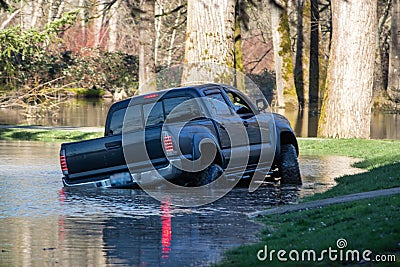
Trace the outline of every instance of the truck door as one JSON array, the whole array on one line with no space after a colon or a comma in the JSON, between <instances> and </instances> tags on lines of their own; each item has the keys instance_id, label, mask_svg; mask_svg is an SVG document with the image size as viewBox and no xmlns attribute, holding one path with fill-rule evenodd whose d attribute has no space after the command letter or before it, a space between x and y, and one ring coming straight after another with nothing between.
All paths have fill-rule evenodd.
<instances>
[{"instance_id":1,"label":"truck door","mask_svg":"<svg viewBox=\"0 0 400 267\"><path fill-rule=\"evenodd\" d=\"M255 115L249 104L248 104L244 98L235 92L231 91L226 91L226 95L227 95L231 103L236 114L241 118L242 122L245 127L248 137L250 147L249 164L257 164L259 158L261 146L261 139L260 128Z\"/></svg>"},{"instance_id":2,"label":"truck door","mask_svg":"<svg viewBox=\"0 0 400 267\"><path fill-rule=\"evenodd\" d=\"M217 125L222 150L226 159L231 159L233 156L236 160L231 162L231 166L235 168L237 167L241 168L248 163L249 149L249 145L245 137L244 139L242 134L245 134L242 120L233 114L234 112L219 89L213 89L205 92L207 98L211 98L208 102L208 108L211 115Z\"/></svg>"}]
</instances>

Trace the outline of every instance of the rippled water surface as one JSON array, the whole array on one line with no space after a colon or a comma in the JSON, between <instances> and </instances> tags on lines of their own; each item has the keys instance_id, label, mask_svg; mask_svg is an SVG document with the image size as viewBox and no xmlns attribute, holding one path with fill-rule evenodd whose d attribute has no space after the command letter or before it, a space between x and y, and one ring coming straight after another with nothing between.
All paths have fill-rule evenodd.
<instances>
[{"instance_id":1,"label":"rippled water surface","mask_svg":"<svg viewBox=\"0 0 400 267\"><path fill-rule=\"evenodd\" d=\"M59 144L54 144L35 142L12 142L0 141L0 266L54 266L101 266L110 265L147 266L206 266L221 259L223 251L233 247L257 241L262 228L260 224L247 219L246 213L276 205L296 203L299 197L324 191L334 185L334 177L360 171L349 166L354 160L344 157L321 157L301 156L300 161L304 185L300 188L263 185L255 193L248 193L247 188L241 187L237 188L221 199L211 204L196 208L181 208L172 206L168 203L156 201L140 190L95 189L91 190L63 189L60 177L58 158Z\"/></svg>"}]
</instances>

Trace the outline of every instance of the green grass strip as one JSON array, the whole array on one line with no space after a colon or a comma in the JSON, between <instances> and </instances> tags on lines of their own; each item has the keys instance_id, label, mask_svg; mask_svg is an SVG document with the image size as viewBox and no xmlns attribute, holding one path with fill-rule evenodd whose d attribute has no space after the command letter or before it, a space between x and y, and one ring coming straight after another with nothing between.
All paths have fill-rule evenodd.
<instances>
[{"instance_id":1,"label":"green grass strip","mask_svg":"<svg viewBox=\"0 0 400 267\"><path fill-rule=\"evenodd\" d=\"M99 132L86 132L76 131L56 130L28 129L8 128L0 129L0 140L17 140L34 141L57 142L62 142L77 141L89 139L96 138L103 136L103 133Z\"/></svg>"}]
</instances>

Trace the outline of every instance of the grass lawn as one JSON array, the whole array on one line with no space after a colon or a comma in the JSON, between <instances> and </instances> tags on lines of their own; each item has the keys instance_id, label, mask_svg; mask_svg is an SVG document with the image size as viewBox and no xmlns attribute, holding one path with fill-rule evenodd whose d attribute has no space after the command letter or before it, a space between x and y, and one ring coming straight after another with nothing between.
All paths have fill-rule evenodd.
<instances>
[{"instance_id":1,"label":"grass lawn","mask_svg":"<svg viewBox=\"0 0 400 267\"><path fill-rule=\"evenodd\" d=\"M80 141L81 140L95 138L103 136L103 133L99 132L84 132L76 131L54 130L47 130L29 129L9 128L0 129L0 140L20 140L37 141L58 142Z\"/></svg>"},{"instance_id":2,"label":"grass lawn","mask_svg":"<svg viewBox=\"0 0 400 267\"><path fill-rule=\"evenodd\" d=\"M315 250L318 259L321 251L331 248L346 253L347 250L357 250L361 253L368 249L373 253L368 257L372 259L379 254L395 254L398 262L374 263L370 262L362 265L367 266L375 265L382 266L400 265L400 195L389 196L335 205L322 208L302 211L279 215L266 216L258 220L265 224L265 229L262 234L261 241L257 244L237 248L228 252L219 266L280 266L284 265L297 266L308 266L319 265L324 266L357 265L357 261L330 261L326 253L323 261L291 261L283 262L278 259L276 253L281 249L287 251L284 257L289 259L288 254L292 249L301 252L305 250ZM400 186L400 141L364 140L303 139L299 141L301 154L328 155L341 155L355 157L363 160L355 165L367 169L366 173L337 178L338 185L326 192L305 198L301 201L321 199L334 196ZM266 244L269 252L276 250L272 262L268 259L264 261L258 260L257 253L265 248ZM339 238L345 238L348 246L343 249L339 250L336 243ZM292 254L294 259L296 254Z\"/></svg>"}]
</instances>

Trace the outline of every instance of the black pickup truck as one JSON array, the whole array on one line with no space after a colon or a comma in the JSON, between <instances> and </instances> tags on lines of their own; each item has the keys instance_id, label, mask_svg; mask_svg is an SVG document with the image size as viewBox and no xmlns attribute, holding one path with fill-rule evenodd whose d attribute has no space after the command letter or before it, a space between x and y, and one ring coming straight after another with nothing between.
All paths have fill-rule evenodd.
<instances>
[{"instance_id":1,"label":"black pickup truck","mask_svg":"<svg viewBox=\"0 0 400 267\"><path fill-rule=\"evenodd\" d=\"M237 175L244 179L252 177L256 171L269 176L280 178L280 183L301 184L301 179L297 157L299 152L295 135L287 119L281 115L265 111L267 104L262 100L253 102L242 92L230 86L219 84L206 84L175 88L133 97L113 104L108 113L105 128L104 137L90 140L61 144L60 159L64 186L120 187L134 187L139 183L156 183L157 179L153 175L149 175L153 169L165 179L183 186L200 186L210 183L225 172L231 175ZM204 166L196 169L188 170L200 157ZM269 126L261 127L259 119L264 113ZM235 131L240 128L244 128L245 136L238 137L239 132ZM261 153L267 151L267 155L261 163ZM242 161L233 160L233 156L246 158ZM180 162L186 161L186 165Z\"/></svg>"}]
</instances>

